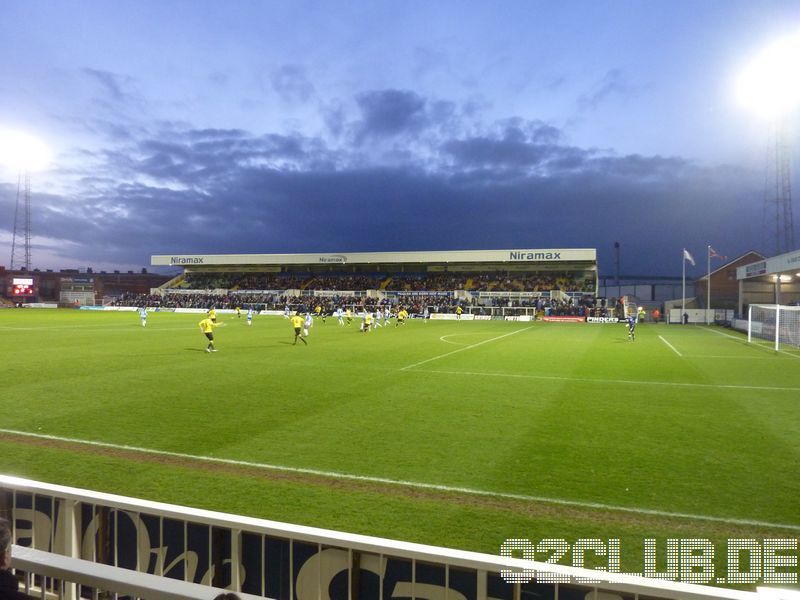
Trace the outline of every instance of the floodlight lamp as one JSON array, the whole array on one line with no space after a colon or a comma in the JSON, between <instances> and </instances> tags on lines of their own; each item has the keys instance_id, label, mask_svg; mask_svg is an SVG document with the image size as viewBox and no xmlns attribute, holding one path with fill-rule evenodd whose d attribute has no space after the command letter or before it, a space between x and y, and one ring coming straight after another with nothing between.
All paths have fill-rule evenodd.
<instances>
[{"instance_id":1,"label":"floodlight lamp","mask_svg":"<svg viewBox=\"0 0 800 600\"><path fill-rule=\"evenodd\" d=\"M741 72L736 85L736 93L740 103L765 117L776 118L784 116L800 105L800 33L776 41L753 58Z\"/></svg>"},{"instance_id":2,"label":"floodlight lamp","mask_svg":"<svg viewBox=\"0 0 800 600\"><path fill-rule=\"evenodd\" d=\"M19 131L5 129L0 131L0 164L18 171L36 171L45 169L51 161L51 151L45 143L35 137Z\"/></svg>"}]
</instances>

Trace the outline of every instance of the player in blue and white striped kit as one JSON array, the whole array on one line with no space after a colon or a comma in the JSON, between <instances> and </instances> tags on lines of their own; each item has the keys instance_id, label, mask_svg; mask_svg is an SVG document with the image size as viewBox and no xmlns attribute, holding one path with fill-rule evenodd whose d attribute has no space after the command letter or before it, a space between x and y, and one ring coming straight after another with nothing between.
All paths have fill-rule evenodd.
<instances>
[{"instance_id":1,"label":"player in blue and white striped kit","mask_svg":"<svg viewBox=\"0 0 800 600\"><path fill-rule=\"evenodd\" d=\"M635 329L637 320L635 315L630 315L627 317L628 333L628 339L634 342L635 338Z\"/></svg>"},{"instance_id":2,"label":"player in blue and white striped kit","mask_svg":"<svg viewBox=\"0 0 800 600\"><path fill-rule=\"evenodd\" d=\"M140 307L139 310L139 314L141 321L141 323L142 327L146 327L147 315L147 311L145 307Z\"/></svg>"},{"instance_id":3,"label":"player in blue and white striped kit","mask_svg":"<svg viewBox=\"0 0 800 600\"><path fill-rule=\"evenodd\" d=\"M252 325L253 314L253 310L252 307L249 307L247 313L246 317L247 319L247 325L250 326Z\"/></svg>"}]
</instances>

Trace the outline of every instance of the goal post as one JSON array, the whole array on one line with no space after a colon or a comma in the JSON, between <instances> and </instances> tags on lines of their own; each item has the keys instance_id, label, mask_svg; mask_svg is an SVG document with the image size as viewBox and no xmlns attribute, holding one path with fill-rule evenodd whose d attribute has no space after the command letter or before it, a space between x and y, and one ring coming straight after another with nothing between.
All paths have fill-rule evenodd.
<instances>
[{"instance_id":1,"label":"goal post","mask_svg":"<svg viewBox=\"0 0 800 600\"><path fill-rule=\"evenodd\" d=\"M774 349L779 352L781 345L787 345L795 349L800 348L800 306L789 306L770 304L754 304L749 306L748 313L748 326L747 330L748 342L752 344L753 338L762 339L774 343Z\"/></svg>"}]
</instances>

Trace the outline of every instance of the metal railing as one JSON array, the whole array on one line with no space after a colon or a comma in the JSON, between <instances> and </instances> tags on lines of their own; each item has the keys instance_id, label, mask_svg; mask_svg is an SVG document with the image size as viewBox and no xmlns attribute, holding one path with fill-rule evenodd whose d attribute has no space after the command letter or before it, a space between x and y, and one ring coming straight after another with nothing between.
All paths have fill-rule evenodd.
<instances>
[{"instance_id":1,"label":"metal railing","mask_svg":"<svg viewBox=\"0 0 800 600\"><path fill-rule=\"evenodd\" d=\"M151 582L154 576L284 600L379 600L401 598L436 600L517 600L528 594L558 600L656 600L763 600L762 594L647 578L433 546L284 523L44 483L0 475L0 513L10 517L16 544L44 552L50 552L96 565L112 567L130 576L134 582ZM75 572L68 576L66 571L43 574L78 583L91 567L74 568L63 562L58 567ZM26 551L16 548L19 569ZM536 575L540 578L518 577L519 573ZM41 567L26 563L32 573ZM28 554L32 561L42 555Z\"/></svg>"}]
</instances>

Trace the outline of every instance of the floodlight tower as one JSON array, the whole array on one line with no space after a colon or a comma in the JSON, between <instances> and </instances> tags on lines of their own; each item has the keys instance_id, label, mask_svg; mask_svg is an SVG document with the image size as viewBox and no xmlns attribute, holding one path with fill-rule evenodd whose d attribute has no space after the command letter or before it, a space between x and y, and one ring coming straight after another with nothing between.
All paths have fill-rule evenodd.
<instances>
[{"instance_id":1,"label":"floodlight tower","mask_svg":"<svg viewBox=\"0 0 800 600\"><path fill-rule=\"evenodd\" d=\"M772 238L769 221L774 220L774 244L765 244L774 248L777 255L795 249L795 241L792 209L790 148L788 131L790 118L795 114L800 103L800 32L777 41L765 49L752 60L741 73L738 83L738 94L741 102L768 119L772 126L772 133L768 151L764 205L765 233Z\"/></svg>"},{"instance_id":2,"label":"floodlight tower","mask_svg":"<svg viewBox=\"0 0 800 600\"><path fill-rule=\"evenodd\" d=\"M10 266L11 271L17 269L27 271L31 271L31 249L30 245L31 237L31 213L30 204L31 198L30 175L29 170L19 173L16 202Z\"/></svg>"},{"instance_id":3,"label":"floodlight tower","mask_svg":"<svg viewBox=\"0 0 800 600\"><path fill-rule=\"evenodd\" d=\"M791 180L791 150L787 132L788 127L786 120L781 118L774 121L772 126L773 130L768 151L764 205L765 234L769 240L771 226L769 221L774 221L774 246L775 254L781 254L795 250L795 242L792 205Z\"/></svg>"},{"instance_id":4,"label":"floodlight tower","mask_svg":"<svg viewBox=\"0 0 800 600\"><path fill-rule=\"evenodd\" d=\"M31 271L31 181L30 172L45 169L50 160L50 150L44 143L29 135L18 131L0 129L0 165L9 167L19 173L14 222L10 268Z\"/></svg>"}]
</instances>

